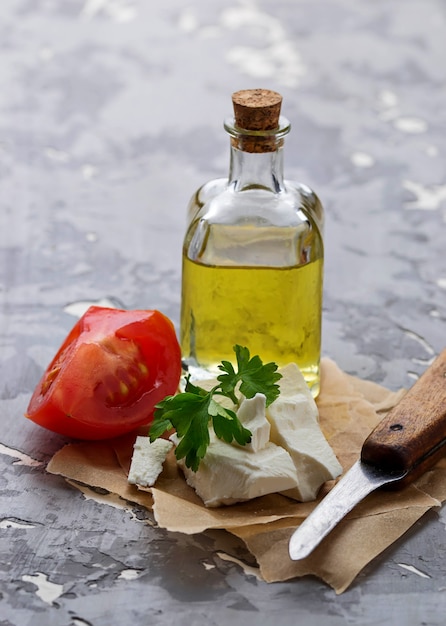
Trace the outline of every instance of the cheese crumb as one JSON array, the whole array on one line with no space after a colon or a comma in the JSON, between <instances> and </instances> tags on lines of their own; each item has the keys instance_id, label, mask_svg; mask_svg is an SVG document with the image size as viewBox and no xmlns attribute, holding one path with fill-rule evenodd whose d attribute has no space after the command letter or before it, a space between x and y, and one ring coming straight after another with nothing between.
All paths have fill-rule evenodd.
<instances>
[{"instance_id":1,"label":"cheese crumb","mask_svg":"<svg viewBox=\"0 0 446 626\"><path fill-rule=\"evenodd\" d=\"M137 436L134 446L134 451L128 477L128 482L132 484L136 484L150 487L154 485L163 468L163 464L168 453L173 446L173 442L160 438L151 443L149 437Z\"/></svg>"}]
</instances>

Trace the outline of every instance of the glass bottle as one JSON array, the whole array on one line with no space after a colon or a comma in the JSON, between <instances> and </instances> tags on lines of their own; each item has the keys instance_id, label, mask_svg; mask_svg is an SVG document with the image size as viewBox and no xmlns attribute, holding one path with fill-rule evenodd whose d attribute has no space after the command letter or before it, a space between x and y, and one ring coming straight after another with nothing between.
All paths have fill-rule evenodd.
<instances>
[{"instance_id":1,"label":"glass bottle","mask_svg":"<svg viewBox=\"0 0 446 626\"><path fill-rule=\"evenodd\" d=\"M233 93L234 118L225 121L225 128L230 136L230 177L208 182L195 193L189 205L189 221L183 248L181 325L180 339L184 363L195 376L202 370L215 373L222 358L234 362L233 345L238 344L248 347L252 355L258 354L264 362L274 361L281 366L294 361L300 368L314 396L318 395L319 387L323 275L323 208L314 192L303 184L288 181L283 178L283 140L291 125L280 113L282 98L277 92L257 89Z\"/></svg>"}]
</instances>

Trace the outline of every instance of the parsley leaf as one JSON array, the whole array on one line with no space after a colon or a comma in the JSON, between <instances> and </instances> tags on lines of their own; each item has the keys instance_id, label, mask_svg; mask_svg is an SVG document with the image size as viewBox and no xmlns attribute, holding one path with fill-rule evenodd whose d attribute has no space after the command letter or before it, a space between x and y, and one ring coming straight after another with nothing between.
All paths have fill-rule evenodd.
<instances>
[{"instance_id":1,"label":"parsley leaf","mask_svg":"<svg viewBox=\"0 0 446 626\"><path fill-rule=\"evenodd\" d=\"M280 391L279 387L276 383L280 380L281 374L277 372L277 365L274 363L263 364L259 356L250 357L250 353L248 348L237 345L234 348L236 355L238 371L236 373L234 368L230 362L224 361L218 366L220 370L225 372L216 378L220 383L221 390L222 394L232 399L234 403L238 403L235 394L236 386L240 382L240 392L247 398L252 398L258 393L263 393L266 397L266 405L269 406L279 395Z\"/></svg>"},{"instance_id":2,"label":"parsley leaf","mask_svg":"<svg viewBox=\"0 0 446 626\"><path fill-rule=\"evenodd\" d=\"M150 442L174 428L180 441L176 448L175 453L178 459L184 458L187 467L196 472L210 442L209 424L210 422L217 437L229 443L234 440L241 445L245 445L251 441L251 432L242 425L235 411L225 408L214 397L220 395L230 399L237 408L240 402L236 392L240 392L247 398L252 398L258 393L264 393L267 405L271 404L278 396L280 391L277 382L281 377L275 363L263 364L259 356L250 357L248 348L237 345L233 347L236 354L237 372L229 361L222 361L218 368L224 373L217 377L218 383L210 392L190 382L190 376L186 377L185 391L174 396L168 396L156 405L152 424L149 431Z\"/></svg>"}]
</instances>

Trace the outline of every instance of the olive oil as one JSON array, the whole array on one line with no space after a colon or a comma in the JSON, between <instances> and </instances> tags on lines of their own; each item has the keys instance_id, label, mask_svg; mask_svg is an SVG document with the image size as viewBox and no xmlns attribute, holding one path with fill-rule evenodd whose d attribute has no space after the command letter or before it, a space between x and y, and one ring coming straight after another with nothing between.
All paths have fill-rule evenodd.
<instances>
[{"instance_id":1,"label":"olive oil","mask_svg":"<svg viewBox=\"0 0 446 626\"><path fill-rule=\"evenodd\" d=\"M233 347L236 343L249 347L252 355L259 354L264 362L275 361L279 366L296 361L315 396L319 389L319 366L321 334L322 282L323 262L321 258L304 265L289 267L256 267L210 266L195 262L185 257L183 261L183 283L181 325L181 345L183 355L188 355L190 361L212 371L222 359L233 361L234 357Z\"/></svg>"},{"instance_id":2,"label":"olive oil","mask_svg":"<svg viewBox=\"0 0 446 626\"><path fill-rule=\"evenodd\" d=\"M188 211L188 225L184 240L182 285L181 342L183 361L193 376L202 374L202 370L215 373L221 360L235 361L233 346L239 344L247 347L253 356L257 354L264 362L273 361L281 366L293 362L298 364L314 396L319 393L323 273L323 208L315 193L305 185L284 179L282 158L284 138L291 128L288 121L280 115L281 95L265 90L246 90L233 94L234 118L225 121L225 128L230 136L230 166L228 179L217 179L204 184L192 197Z\"/></svg>"}]
</instances>

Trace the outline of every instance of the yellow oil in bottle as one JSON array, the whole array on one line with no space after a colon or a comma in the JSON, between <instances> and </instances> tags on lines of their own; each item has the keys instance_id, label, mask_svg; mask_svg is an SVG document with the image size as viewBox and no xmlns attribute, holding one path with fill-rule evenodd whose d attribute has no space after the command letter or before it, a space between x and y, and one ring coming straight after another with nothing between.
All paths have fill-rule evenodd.
<instances>
[{"instance_id":1,"label":"yellow oil in bottle","mask_svg":"<svg viewBox=\"0 0 446 626\"><path fill-rule=\"evenodd\" d=\"M319 364L321 344L321 319L323 259L318 258L302 265L287 267L248 267L207 265L191 260L184 253L183 260L183 280L181 320L181 346L185 361L213 371L223 358L234 363L233 345L238 344L248 347L252 355L259 354L264 362L275 361L279 366L292 362L298 364L314 396L319 392Z\"/></svg>"}]
</instances>

